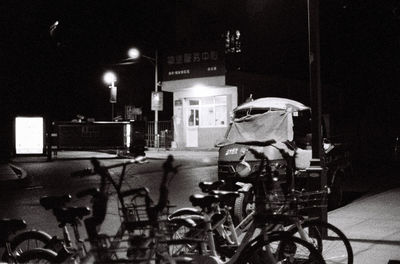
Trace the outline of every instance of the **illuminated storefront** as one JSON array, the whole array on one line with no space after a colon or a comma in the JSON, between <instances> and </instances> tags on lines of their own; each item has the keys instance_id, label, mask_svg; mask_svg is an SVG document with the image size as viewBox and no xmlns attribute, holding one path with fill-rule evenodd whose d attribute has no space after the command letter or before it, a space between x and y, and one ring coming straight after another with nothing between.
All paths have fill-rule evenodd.
<instances>
[{"instance_id":1,"label":"illuminated storefront","mask_svg":"<svg viewBox=\"0 0 400 264\"><path fill-rule=\"evenodd\" d=\"M214 146L216 141L222 138L227 128L233 108L237 107L237 87L233 86L227 86L225 83L225 68L222 60L219 56L218 52L214 50L207 50L209 51L177 53L175 55L167 56L164 66L164 81L161 90L173 93L174 145L179 148L190 147L210 148Z\"/></svg>"}]
</instances>

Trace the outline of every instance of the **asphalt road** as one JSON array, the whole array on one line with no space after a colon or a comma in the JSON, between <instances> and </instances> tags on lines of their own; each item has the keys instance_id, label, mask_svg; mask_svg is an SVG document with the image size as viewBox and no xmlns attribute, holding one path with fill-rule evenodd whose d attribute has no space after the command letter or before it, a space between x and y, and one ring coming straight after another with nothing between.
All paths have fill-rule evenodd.
<instances>
[{"instance_id":1,"label":"asphalt road","mask_svg":"<svg viewBox=\"0 0 400 264\"><path fill-rule=\"evenodd\" d=\"M44 195L52 195L71 194L73 198L70 204L72 206L87 206L91 204L88 198L82 199L77 199L75 195L78 191L90 187L97 187L100 181L100 176L94 176L83 178L73 178L70 176L72 172L90 167L90 161L86 159L71 159L69 160L56 160L51 162L35 161L20 162L18 165L27 171L31 178L31 182L26 188L17 190L3 190L0 194L1 205L0 206L0 217L5 218L24 218L28 224L28 227L43 230L53 235L60 235L62 234L52 213L41 207L39 203L39 198ZM190 206L189 196L195 192L201 192L197 186L200 181L217 180L217 170L214 162L198 160L192 161L176 159L175 165L180 164L179 172L174 177L170 185L170 203L179 207ZM126 172L123 188L129 188L145 186L150 189L153 200L157 201L158 195L158 188L162 174L162 166L163 160L149 160L149 162L144 164L136 164L128 165ZM110 210L108 216L112 217L104 222L104 228L112 232L117 225L117 219L118 212L116 204L116 197L113 193L109 205ZM124 161L122 159L102 159L101 162L107 165ZM121 169L113 169L114 179L118 179Z\"/></svg>"}]
</instances>

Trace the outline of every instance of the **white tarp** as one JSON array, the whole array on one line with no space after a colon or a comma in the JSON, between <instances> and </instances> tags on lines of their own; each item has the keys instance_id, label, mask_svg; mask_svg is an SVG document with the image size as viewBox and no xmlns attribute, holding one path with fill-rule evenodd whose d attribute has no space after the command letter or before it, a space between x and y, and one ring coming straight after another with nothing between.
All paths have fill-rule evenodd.
<instances>
[{"instance_id":1,"label":"white tarp","mask_svg":"<svg viewBox=\"0 0 400 264\"><path fill-rule=\"evenodd\" d=\"M274 140L277 142L293 141L293 122L292 113L284 111L268 111L266 113L248 116L235 120L232 124L228 134L226 140L230 142L261 141Z\"/></svg>"}]
</instances>

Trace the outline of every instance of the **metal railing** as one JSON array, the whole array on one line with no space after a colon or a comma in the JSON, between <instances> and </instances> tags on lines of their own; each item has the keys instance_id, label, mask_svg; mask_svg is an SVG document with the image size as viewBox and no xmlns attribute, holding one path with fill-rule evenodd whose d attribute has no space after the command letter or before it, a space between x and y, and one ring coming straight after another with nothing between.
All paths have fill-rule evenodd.
<instances>
[{"instance_id":1,"label":"metal railing","mask_svg":"<svg viewBox=\"0 0 400 264\"><path fill-rule=\"evenodd\" d=\"M171 120L169 121L158 121L158 145L159 148L167 148L167 149L171 147L171 143L173 140L173 121ZM146 144L147 147L157 147L155 134L154 131L155 131L154 126L155 121L147 121L146 124L146 132L145 136Z\"/></svg>"}]
</instances>

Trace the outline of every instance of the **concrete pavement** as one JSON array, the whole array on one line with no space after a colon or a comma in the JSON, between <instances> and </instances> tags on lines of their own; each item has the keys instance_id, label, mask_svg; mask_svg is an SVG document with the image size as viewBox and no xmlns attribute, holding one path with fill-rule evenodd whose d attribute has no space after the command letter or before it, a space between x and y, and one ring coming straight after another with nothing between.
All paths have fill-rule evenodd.
<instances>
[{"instance_id":1,"label":"concrete pavement","mask_svg":"<svg viewBox=\"0 0 400 264\"><path fill-rule=\"evenodd\" d=\"M342 230L349 239L353 248L355 264L372 264L387 263L391 260L400 260L400 185L394 185L389 190L373 193L369 192L364 196L339 209L329 212L328 217L328 221ZM201 151L187 150L175 150L149 149L146 153L147 158L152 159L164 159L170 154L174 155L176 158L192 160L197 160L201 159L216 162L218 154L216 150L205 150ZM27 177L26 173L11 163L0 163L0 186L7 186L12 180L19 181L23 178ZM105 158L116 158L116 154L111 154L96 152L60 152L57 158L66 159L98 157ZM29 159L29 157L23 157L17 159ZM43 158L44 163L47 160Z\"/></svg>"},{"instance_id":2,"label":"concrete pavement","mask_svg":"<svg viewBox=\"0 0 400 264\"><path fill-rule=\"evenodd\" d=\"M398 187L383 192L371 195L367 195L345 206L328 213L328 221L342 230L345 235L349 238L354 252L354 264L369 264L388 263L389 260L400 260L400 188Z\"/></svg>"}]
</instances>

